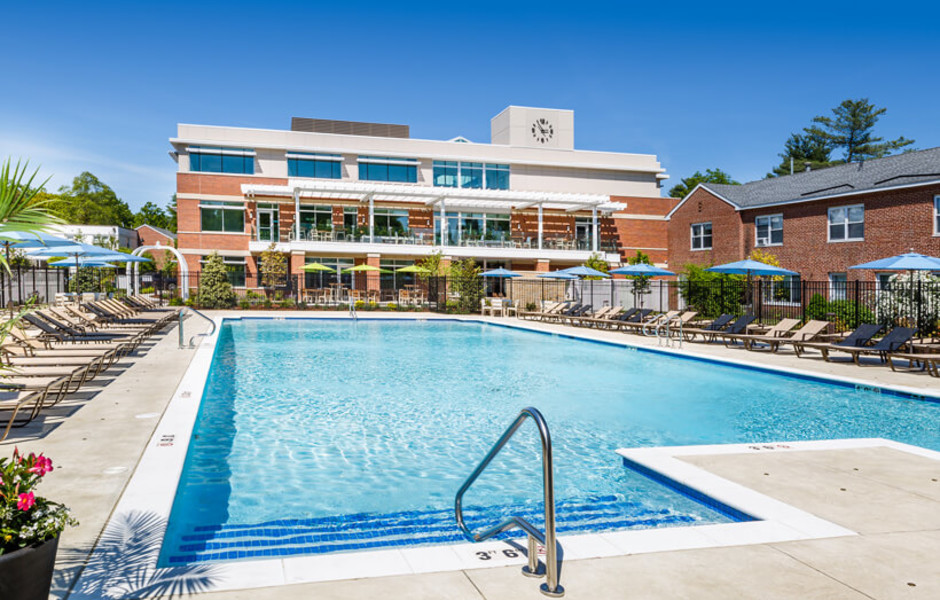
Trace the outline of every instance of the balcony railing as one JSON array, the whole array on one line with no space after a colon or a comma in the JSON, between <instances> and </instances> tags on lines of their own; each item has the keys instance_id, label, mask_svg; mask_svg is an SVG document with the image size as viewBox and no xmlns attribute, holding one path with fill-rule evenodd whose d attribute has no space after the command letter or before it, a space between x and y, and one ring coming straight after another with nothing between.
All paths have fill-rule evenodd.
<instances>
[{"instance_id":1,"label":"balcony railing","mask_svg":"<svg viewBox=\"0 0 940 600\"><path fill-rule=\"evenodd\" d=\"M302 229L299 235L293 230L286 236L282 236L276 231L267 230L253 231L255 241L269 242L292 241L362 243L428 246L440 246L439 234L428 232L378 232L371 237L360 229L350 233L342 230L320 230L310 228ZM452 247L538 249L538 240L535 236L519 237L501 236L495 239L484 239L477 237L467 237L456 240L450 238L446 245ZM543 237L542 248L550 250L591 251L592 245L590 239L579 239L567 237ZM599 251L617 253L617 244L612 240L603 240L599 241Z\"/></svg>"}]
</instances>

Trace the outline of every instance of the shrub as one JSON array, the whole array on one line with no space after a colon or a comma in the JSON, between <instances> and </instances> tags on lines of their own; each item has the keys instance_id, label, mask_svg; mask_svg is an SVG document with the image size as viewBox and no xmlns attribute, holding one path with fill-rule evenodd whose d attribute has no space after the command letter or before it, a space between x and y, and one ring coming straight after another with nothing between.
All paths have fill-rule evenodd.
<instances>
[{"instance_id":1,"label":"shrub","mask_svg":"<svg viewBox=\"0 0 940 600\"><path fill-rule=\"evenodd\" d=\"M184 304L183 300L179 297L174 297L169 300L169 306L183 306Z\"/></svg>"},{"instance_id":2,"label":"shrub","mask_svg":"<svg viewBox=\"0 0 940 600\"><path fill-rule=\"evenodd\" d=\"M472 313L479 310L481 299L484 295L484 282L481 276L481 269L473 259L468 258L452 262L450 269L450 278L452 291L459 296L454 311L464 314Z\"/></svg>"},{"instance_id":3,"label":"shrub","mask_svg":"<svg viewBox=\"0 0 940 600\"><path fill-rule=\"evenodd\" d=\"M838 300L828 301L820 294L814 294L807 305L806 310L806 319L831 321L836 328L841 330L848 329L853 329L864 323L876 323L875 314L864 305L851 300Z\"/></svg>"},{"instance_id":4,"label":"shrub","mask_svg":"<svg viewBox=\"0 0 940 600\"><path fill-rule=\"evenodd\" d=\"M536 311L538 307L537 303L533 302L526 303L525 308L526 312L534 312Z\"/></svg>"},{"instance_id":5,"label":"shrub","mask_svg":"<svg viewBox=\"0 0 940 600\"><path fill-rule=\"evenodd\" d=\"M243 298L239 299L238 304L239 308L243 310L246 310L251 308L251 301L247 298Z\"/></svg>"},{"instance_id":6,"label":"shrub","mask_svg":"<svg viewBox=\"0 0 940 600\"><path fill-rule=\"evenodd\" d=\"M390 311L398 310L399 306L397 303L393 303L389 302L391 303L386 304L384 308L387 310L392 310Z\"/></svg>"},{"instance_id":7,"label":"shrub","mask_svg":"<svg viewBox=\"0 0 940 600\"><path fill-rule=\"evenodd\" d=\"M236 304L236 294L228 278L227 269L222 258L217 252L213 252L208 258L202 270L199 282L199 303L202 307L213 309L230 308Z\"/></svg>"},{"instance_id":8,"label":"shrub","mask_svg":"<svg viewBox=\"0 0 940 600\"><path fill-rule=\"evenodd\" d=\"M366 304L365 301L360 300L356 300L358 301L355 301L354 306L356 310L360 310L364 308Z\"/></svg>"},{"instance_id":9,"label":"shrub","mask_svg":"<svg viewBox=\"0 0 940 600\"><path fill-rule=\"evenodd\" d=\"M156 292L155 287L151 286L141 288L140 293L143 294L152 294Z\"/></svg>"},{"instance_id":10,"label":"shrub","mask_svg":"<svg viewBox=\"0 0 940 600\"><path fill-rule=\"evenodd\" d=\"M284 308L294 308L295 304L293 300L289 298L285 298L278 303L279 307Z\"/></svg>"}]
</instances>

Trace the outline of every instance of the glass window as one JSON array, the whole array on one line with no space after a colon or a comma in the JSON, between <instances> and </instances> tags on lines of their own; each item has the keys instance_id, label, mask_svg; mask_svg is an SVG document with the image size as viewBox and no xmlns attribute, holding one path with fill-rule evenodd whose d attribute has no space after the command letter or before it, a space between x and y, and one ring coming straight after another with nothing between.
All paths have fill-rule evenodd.
<instances>
[{"instance_id":1,"label":"glass window","mask_svg":"<svg viewBox=\"0 0 940 600\"><path fill-rule=\"evenodd\" d=\"M458 187L458 163L449 161L433 161L433 185L439 187Z\"/></svg>"},{"instance_id":2,"label":"glass window","mask_svg":"<svg viewBox=\"0 0 940 600\"><path fill-rule=\"evenodd\" d=\"M487 164L485 173L486 183L485 187L488 189L494 189L509 190L509 179L510 169L509 165Z\"/></svg>"},{"instance_id":3,"label":"glass window","mask_svg":"<svg viewBox=\"0 0 940 600\"><path fill-rule=\"evenodd\" d=\"M891 277L895 274L891 273L878 273L876 275L878 287L878 291L889 291L891 288Z\"/></svg>"},{"instance_id":4,"label":"glass window","mask_svg":"<svg viewBox=\"0 0 940 600\"><path fill-rule=\"evenodd\" d=\"M936 196L934 199L934 235L940 235L940 196Z\"/></svg>"},{"instance_id":5,"label":"glass window","mask_svg":"<svg viewBox=\"0 0 940 600\"><path fill-rule=\"evenodd\" d=\"M483 215L485 216L484 224L485 234L485 239L490 240L495 240L504 241L509 239L511 233L510 226L510 215L506 214L488 214Z\"/></svg>"},{"instance_id":6,"label":"glass window","mask_svg":"<svg viewBox=\"0 0 940 600\"><path fill-rule=\"evenodd\" d=\"M408 210L381 209L375 208L373 215L374 219L375 235L379 236L396 235L404 235L409 232L408 215Z\"/></svg>"},{"instance_id":7,"label":"glass window","mask_svg":"<svg viewBox=\"0 0 940 600\"><path fill-rule=\"evenodd\" d=\"M245 287L246 283L246 262L244 258L238 257L230 257L224 256L222 259L228 273L228 279L230 284L235 287ZM206 257L199 262L201 266L206 264Z\"/></svg>"},{"instance_id":8,"label":"glass window","mask_svg":"<svg viewBox=\"0 0 940 600\"><path fill-rule=\"evenodd\" d=\"M830 287L830 300L846 300L847 277L846 273L829 273Z\"/></svg>"},{"instance_id":9,"label":"glass window","mask_svg":"<svg viewBox=\"0 0 940 600\"><path fill-rule=\"evenodd\" d=\"M483 188L483 167L482 163L460 163L460 188Z\"/></svg>"},{"instance_id":10,"label":"glass window","mask_svg":"<svg viewBox=\"0 0 940 600\"><path fill-rule=\"evenodd\" d=\"M346 233L351 233L355 231L358 226L358 209L355 207L344 207L343 211L344 223L344 229Z\"/></svg>"},{"instance_id":11,"label":"glass window","mask_svg":"<svg viewBox=\"0 0 940 600\"><path fill-rule=\"evenodd\" d=\"M790 303L799 303L801 300L801 280L799 275L766 278L762 282L762 289L765 302Z\"/></svg>"},{"instance_id":12,"label":"glass window","mask_svg":"<svg viewBox=\"0 0 940 600\"><path fill-rule=\"evenodd\" d=\"M300 210L300 227L302 236L308 236L311 231L331 231L333 228L332 215L332 207L327 205L312 206L308 205L301 205Z\"/></svg>"},{"instance_id":13,"label":"glass window","mask_svg":"<svg viewBox=\"0 0 940 600\"><path fill-rule=\"evenodd\" d=\"M851 205L853 206L834 207L829 209L828 213L829 235L829 241L839 241L860 240L864 239L864 205Z\"/></svg>"},{"instance_id":14,"label":"glass window","mask_svg":"<svg viewBox=\"0 0 940 600\"><path fill-rule=\"evenodd\" d=\"M417 159L403 159L379 157L360 157L359 168L359 180L417 183Z\"/></svg>"},{"instance_id":15,"label":"glass window","mask_svg":"<svg viewBox=\"0 0 940 600\"><path fill-rule=\"evenodd\" d=\"M244 233L244 205L237 202L200 201L201 230L207 232Z\"/></svg>"},{"instance_id":16,"label":"glass window","mask_svg":"<svg viewBox=\"0 0 940 600\"><path fill-rule=\"evenodd\" d=\"M213 148L195 147L189 149L190 155L190 170L196 172L204 172L250 174L254 174L254 152L248 149L226 148Z\"/></svg>"},{"instance_id":17,"label":"glass window","mask_svg":"<svg viewBox=\"0 0 940 600\"><path fill-rule=\"evenodd\" d=\"M704 250L712 248L712 224L710 222L706 223L693 224L691 227L691 250Z\"/></svg>"},{"instance_id":18,"label":"glass window","mask_svg":"<svg viewBox=\"0 0 940 600\"><path fill-rule=\"evenodd\" d=\"M756 246L761 246L782 245L783 241L783 218L781 214L773 215L760 216L755 219Z\"/></svg>"},{"instance_id":19,"label":"glass window","mask_svg":"<svg viewBox=\"0 0 940 600\"><path fill-rule=\"evenodd\" d=\"M304 263L308 264L316 262L331 268L335 272L326 272L322 271L310 272L305 273L305 287L312 289L323 289L334 283L340 283L347 287L353 287L355 282L356 273L345 272L345 270L354 266L355 262L353 258L323 257L313 257L307 256Z\"/></svg>"},{"instance_id":20,"label":"glass window","mask_svg":"<svg viewBox=\"0 0 940 600\"><path fill-rule=\"evenodd\" d=\"M288 176L293 177L301 177L331 179L342 179L340 155L326 154L310 154L288 153Z\"/></svg>"}]
</instances>

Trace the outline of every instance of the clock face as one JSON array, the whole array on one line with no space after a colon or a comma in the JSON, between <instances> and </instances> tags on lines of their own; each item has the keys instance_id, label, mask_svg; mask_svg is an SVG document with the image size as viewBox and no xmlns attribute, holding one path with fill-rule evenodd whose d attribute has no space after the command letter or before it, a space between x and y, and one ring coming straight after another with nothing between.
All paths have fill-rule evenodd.
<instances>
[{"instance_id":1,"label":"clock face","mask_svg":"<svg viewBox=\"0 0 940 600\"><path fill-rule=\"evenodd\" d=\"M554 134L553 126L545 117L536 119L531 128L532 135L535 140L543 144L551 140Z\"/></svg>"}]
</instances>

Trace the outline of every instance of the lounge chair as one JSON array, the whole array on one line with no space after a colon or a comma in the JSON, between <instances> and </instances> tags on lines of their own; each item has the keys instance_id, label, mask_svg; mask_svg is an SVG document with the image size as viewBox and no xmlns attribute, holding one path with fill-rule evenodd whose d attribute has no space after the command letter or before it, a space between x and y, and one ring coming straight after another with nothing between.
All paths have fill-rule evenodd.
<instances>
[{"instance_id":1,"label":"lounge chair","mask_svg":"<svg viewBox=\"0 0 940 600\"><path fill-rule=\"evenodd\" d=\"M623 308L619 306L614 306L603 309L594 315L582 317L576 319L572 319L572 324L577 326L594 327L602 324L609 323L623 313Z\"/></svg>"},{"instance_id":2,"label":"lounge chair","mask_svg":"<svg viewBox=\"0 0 940 600\"><path fill-rule=\"evenodd\" d=\"M882 326L873 324L862 324L841 341L830 343L802 342L793 342L794 349L798 357L802 357L808 347L819 350L823 353L824 358L828 359L828 350L833 349L859 347L867 346L875 335L881 331Z\"/></svg>"},{"instance_id":3,"label":"lounge chair","mask_svg":"<svg viewBox=\"0 0 940 600\"><path fill-rule=\"evenodd\" d=\"M50 336L57 335L71 341L78 341L95 343L117 341L128 341L139 338L142 334L126 334L86 333L70 326L45 313L27 313L22 316L23 320L38 328Z\"/></svg>"},{"instance_id":4,"label":"lounge chair","mask_svg":"<svg viewBox=\"0 0 940 600\"><path fill-rule=\"evenodd\" d=\"M703 327L689 328L684 330L683 334L687 341L692 341L695 335L703 334L721 330L725 328L734 320L734 316L729 314L723 314Z\"/></svg>"},{"instance_id":5,"label":"lounge chair","mask_svg":"<svg viewBox=\"0 0 940 600\"><path fill-rule=\"evenodd\" d=\"M775 352L783 345L802 342L810 342L816 340L827 328L829 324L828 321L810 320L800 328L788 335L770 335L767 333L759 335L745 335L739 336L743 341L747 350L759 350L765 348L771 352Z\"/></svg>"},{"instance_id":6,"label":"lounge chair","mask_svg":"<svg viewBox=\"0 0 940 600\"><path fill-rule=\"evenodd\" d=\"M761 337L779 338L785 336L799 324L800 319L782 319L764 333ZM736 343L740 342L743 347L747 348L747 340L758 336L754 334L749 334L745 333L737 334L728 332L721 335L725 341L726 346L733 347Z\"/></svg>"},{"instance_id":7,"label":"lounge chair","mask_svg":"<svg viewBox=\"0 0 940 600\"><path fill-rule=\"evenodd\" d=\"M13 427L22 427L32 421L38 414L42 407L42 403L47 393L47 388L36 390L5 389L0 385L0 414L11 413L0 420L0 427L4 427L0 435L0 441L5 440Z\"/></svg>"},{"instance_id":8,"label":"lounge chair","mask_svg":"<svg viewBox=\"0 0 940 600\"><path fill-rule=\"evenodd\" d=\"M631 329L646 335L652 335L650 328L655 328L678 316L680 311L676 310L672 310L652 316L644 321L634 324L625 324L625 329Z\"/></svg>"},{"instance_id":9,"label":"lounge chair","mask_svg":"<svg viewBox=\"0 0 940 600\"><path fill-rule=\"evenodd\" d=\"M523 312L519 315L524 318L537 318L541 320L544 315L548 314L552 314L561 310L569 303L566 302L551 302L540 311Z\"/></svg>"},{"instance_id":10,"label":"lounge chair","mask_svg":"<svg viewBox=\"0 0 940 600\"><path fill-rule=\"evenodd\" d=\"M653 309L636 309L632 314L625 313L624 317L617 320L611 324L611 328L615 328L621 330L643 322L649 318L654 313Z\"/></svg>"},{"instance_id":11,"label":"lounge chair","mask_svg":"<svg viewBox=\"0 0 940 600\"><path fill-rule=\"evenodd\" d=\"M908 362L906 370L910 371L917 370L923 370L933 377L940 377L940 354L934 353L928 353L895 352L886 354L886 359L893 372L899 370L895 361L900 359ZM919 368L914 367L919 364Z\"/></svg>"},{"instance_id":12,"label":"lounge chair","mask_svg":"<svg viewBox=\"0 0 940 600\"><path fill-rule=\"evenodd\" d=\"M865 354L878 354L882 362L887 362L887 354L897 352L911 341L917 330L913 328L897 327L890 331L882 338L872 345L856 346L848 346L841 344L833 344L819 348L825 360L830 361L830 351L837 351L851 353L853 362L860 365L860 355Z\"/></svg>"}]
</instances>

